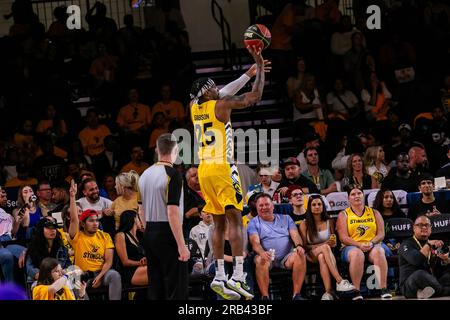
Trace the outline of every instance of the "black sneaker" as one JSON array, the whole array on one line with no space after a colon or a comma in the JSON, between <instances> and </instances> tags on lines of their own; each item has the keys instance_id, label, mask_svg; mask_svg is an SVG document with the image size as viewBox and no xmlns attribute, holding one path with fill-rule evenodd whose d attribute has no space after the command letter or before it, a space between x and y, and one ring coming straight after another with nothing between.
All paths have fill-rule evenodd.
<instances>
[{"instance_id":1,"label":"black sneaker","mask_svg":"<svg viewBox=\"0 0 450 320\"><path fill-rule=\"evenodd\" d=\"M355 290L354 292L354 296L353 296L352 300L363 300L363 296L361 294L359 290Z\"/></svg>"},{"instance_id":2,"label":"black sneaker","mask_svg":"<svg viewBox=\"0 0 450 320\"><path fill-rule=\"evenodd\" d=\"M293 300L308 300L304 298L303 298L300 293L298 293L294 295L292 299Z\"/></svg>"},{"instance_id":3,"label":"black sneaker","mask_svg":"<svg viewBox=\"0 0 450 320\"><path fill-rule=\"evenodd\" d=\"M381 298L384 299L392 299L392 295L388 289L386 288L382 288L381 291Z\"/></svg>"}]
</instances>

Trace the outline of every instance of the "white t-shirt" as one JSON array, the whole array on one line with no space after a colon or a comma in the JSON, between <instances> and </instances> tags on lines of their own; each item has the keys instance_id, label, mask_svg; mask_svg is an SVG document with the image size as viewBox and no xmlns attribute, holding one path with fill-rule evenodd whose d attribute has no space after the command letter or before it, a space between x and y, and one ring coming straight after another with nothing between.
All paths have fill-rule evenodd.
<instances>
[{"instance_id":1,"label":"white t-shirt","mask_svg":"<svg viewBox=\"0 0 450 320\"><path fill-rule=\"evenodd\" d=\"M348 115L348 111L346 107L344 105L338 98L335 92L329 92L326 97L327 105L331 105L331 107L333 111L342 113ZM358 99L356 97L351 91L347 90L341 95L339 95L340 99L346 104L349 109L354 108L355 108L357 103L358 103Z\"/></svg>"},{"instance_id":2,"label":"white t-shirt","mask_svg":"<svg viewBox=\"0 0 450 320\"><path fill-rule=\"evenodd\" d=\"M318 111L315 109L310 112L301 114L294 104L293 109L293 121L304 119L318 119ZM317 90L318 89L314 89L314 98L312 101L305 95L303 91L300 91L301 98L303 103L306 104L314 104L321 105L319 94Z\"/></svg>"},{"instance_id":3,"label":"white t-shirt","mask_svg":"<svg viewBox=\"0 0 450 320\"><path fill-rule=\"evenodd\" d=\"M357 32L361 32L357 29L353 27L353 30L346 32L343 33L339 32L335 32L331 37L331 50L333 54L342 56L352 48L352 40L351 40L353 33ZM363 39L363 44L364 48L366 46L365 41L365 39Z\"/></svg>"},{"instance_id":4,"label":"white t-shirt","mask_svg":"<svg viewBox=\"0 0 450 320\"><path fill-rule=\"evenodd\" d=\"M103 197L99 197L99 199L96 203L92 203L88 201L86 197L82 197L84 198L80 198L77 202L81 207L83 211L88 209L92 209L97 211L101 211L105 209L111 208L112 202L112 201L108 199Z\"/></svg>"},{"instance_id":5,"label":"white t-shirt","mask_svg":"<svg viewBox=\"0 0 450 320\"><path fill-rule=\"evenodd\" d=\"M388 168L383 164L381 164L380 169L377 169L375 165L370 166L366 168L368 174L372 176L374 176L375 172L376 174L377 172L382 174L382 178L386 177L388 173ZM377 176L374 177L378 180Z\"/></svg>"},{"instance_id":6,"label":"white t-shirt","mask_svg":"<svg viewBox=\"0 0 450 320\"><path fill-rule=\"evenodd\" d=\"M200 221L200 223L192 228L189 235L189 238L195 240L202 254L204 258L205 256L205 249L209 234L209 228L213 227L213 224L209 225L207 225L202 221Z\"/></svg>"}]
</instances>

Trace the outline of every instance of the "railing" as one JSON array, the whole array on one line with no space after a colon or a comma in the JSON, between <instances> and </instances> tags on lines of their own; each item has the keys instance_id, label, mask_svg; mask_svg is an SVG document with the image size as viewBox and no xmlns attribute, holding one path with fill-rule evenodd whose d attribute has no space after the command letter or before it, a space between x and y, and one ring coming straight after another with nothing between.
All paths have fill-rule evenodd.
<instances>
[{"instance_id":1,"label":"railing","mask_svg":"<svg viewBox=\"0 0 450 320\"><path fill-rule=\"evenodd\" d=\"M235 63L235 53L236 49L235 45L231 42L231 35L230 26L224 15L221 7L216 0L211 0L211 7L212 15L214 19L220 28L222 37L222 44L224 55L224 62L226 66L232 67Z\"/></svg>"},{"instance_id":2,"label":"railing","mask_svg":"<svg viewBox=\"0 0 450 320\"><path fill-rule=\"evenodd\" d=\"M85 20L85 15L89 9L97 0L31 0L34 12L38 15L40 22L44 24L47 30L51 23L55 20L53 16L53 11L56 7L63 6L67 7L71 5L75 5L80 6L82 18L82 27L85 29L89 29ZM136 26L145 27L144 6L142 5L138 8L131 8L128 0L98 0L101 2L107 7L107 16L113 19L119 28L123 26L123 16L126 14L131 14L133 15Z\"/></svg>"}]
</instances>

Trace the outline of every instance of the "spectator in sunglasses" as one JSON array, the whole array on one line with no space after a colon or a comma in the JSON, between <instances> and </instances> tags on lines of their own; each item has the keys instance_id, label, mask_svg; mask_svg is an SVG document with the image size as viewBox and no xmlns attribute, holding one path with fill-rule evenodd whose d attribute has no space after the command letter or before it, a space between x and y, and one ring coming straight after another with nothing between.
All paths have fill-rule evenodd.
<instances>
[{"instance_id":1,"label":"spectator in sunglasses","mask_svg":"<svg viewBox=\"0 0 450 320\"><path fill-rule=\"evenodd\" d=\"M27 250L26 269L27 275L29 280L38 280L39 276L39 267L45 258L49 257L57 259L58 263L65 269L72 265L67 248L64 246L61 234L57 229L58 225L55 219L51 217L44 217L36 225L34 234Z\"/></svg>"}]
</instances>

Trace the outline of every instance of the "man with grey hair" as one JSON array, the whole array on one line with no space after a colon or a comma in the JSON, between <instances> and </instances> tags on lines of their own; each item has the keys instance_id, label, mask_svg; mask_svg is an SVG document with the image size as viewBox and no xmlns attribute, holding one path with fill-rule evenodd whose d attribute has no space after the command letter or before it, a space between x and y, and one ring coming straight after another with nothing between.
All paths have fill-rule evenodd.
<instances>
[{"instance_id":1,"label":"man with grey hair","mask_svg":"<svg viewBox=\"0 0 450 320\"><path fill-rule=\"evenodd\" d=\"M140 197L145 216L146 224L144 239L144 244L148 265L148 278L151 279L149 286L148 297L152 300L188 300L188 261L190 257L182 232L183 210L183 184L181 175L173 166L178 154L177 139L171 134L163 134L157 140L156 150L159 161L144 171L139 180Z\"/></svg>"}]
</instances>

